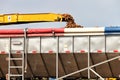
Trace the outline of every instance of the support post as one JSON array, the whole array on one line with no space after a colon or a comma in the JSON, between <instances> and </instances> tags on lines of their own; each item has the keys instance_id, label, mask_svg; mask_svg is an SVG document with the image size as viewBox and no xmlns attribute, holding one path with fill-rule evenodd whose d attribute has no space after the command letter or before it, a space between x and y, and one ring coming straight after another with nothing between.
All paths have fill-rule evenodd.
<instances>
[{"instance_id":1,"label":"support post","mask_svg":"<svg viewBox=\"0 0 120 80\"><path fill-rule=\"evenodd\" d=\"M88 36L88 79L90 79L90 36Z\"/></svg>"},{"instance_id":2,"label":"support post","mask_svg":"<svg viewBox=\"0 0 120 80\"><path fill-rule=\"evenodd\" d=\"M23 58L25 59L22 61L22 64L25 67L22 69L22 74L23 74L22 80L24 80L24 73L28 72L26 70L27 70L27 28L24 29L24 54L23 54ZM24 56L25 55L25 56ZM24 61L25 60L25 61Z\"/></svg>"},{"instance_id":3,"label":"support post","mask_svg":"<svg viewBox=\"0 0 120 80\"><path fill-rule=\"evenodd\" d=\"M58 72L59 74L58 69L58 60L59 48L59 37L57 37L57 47L56 60L56 80L58 80L58 74L59 76Z\"/></svg>"},{"instance_id":4,"label":"support post","mask_svg":"<svg viewBox=\"0 0 120 80\"><path fill-rule=\"evenodd\" d=\"M10 63L11 51L11 41L12 43L11 38L9 38L9 53L8 57L9 55L8 60L8 74L6 74L6 80L10 80L10 73L11 75L10 70Z\"/></svg>"}]
</instances>

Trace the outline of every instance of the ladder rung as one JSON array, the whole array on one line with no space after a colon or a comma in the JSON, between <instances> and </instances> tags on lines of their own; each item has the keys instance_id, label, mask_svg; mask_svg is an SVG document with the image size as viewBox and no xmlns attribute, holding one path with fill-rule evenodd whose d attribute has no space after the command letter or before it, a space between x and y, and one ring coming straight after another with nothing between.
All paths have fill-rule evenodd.
<instances>
[{"instance_id":1,"label":"ladder rung","mask_svg":"<svg viewBox=\"0 0 120 80\"><path fill-rule=\"evenodd\" d=\"M10 66L10 68L24 68L21 66Z\"/></svg>"},{"instance_id":2,"label":"ladder rung","mask_svg":"<svg viewBox=\"0 0 120 80\"><path fill-rule=\"evenodd\" d=\"M22 75L18 74L11 74L8 76L14 76L12 77L19 76L24 76L21 74Z\"/></svg>"},{"instance_id":3,"label":"ladder rung","mask_svg":"<svg viewBox=\"0 0 120 80\"><path fill-rule=\"evenodd\" d=\"M23 58L10 58L10 60L23 60Z\"/></svg>"}]
</instances>

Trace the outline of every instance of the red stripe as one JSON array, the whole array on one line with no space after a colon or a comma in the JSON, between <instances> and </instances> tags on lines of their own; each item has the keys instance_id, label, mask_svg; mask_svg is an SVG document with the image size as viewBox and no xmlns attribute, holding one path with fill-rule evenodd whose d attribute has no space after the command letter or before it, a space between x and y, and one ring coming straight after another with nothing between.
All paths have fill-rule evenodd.
<instances>
[{"instance_id":1,"label":"red stripe","mask_svg":"<svg viewBox=\"0 0 120 80\"><path fill-rule=\"evenodd\" d=\"M44 28L40 28L36 29L29 29L28 28L27 33L52 33L54 31L56 33L64 33L64 28L50 28L42 29ZM1 29L0 32L0 34L23 34L24 33L24 29Z\"/></svg>"},{"instance_id":2,"label":"red stripe","mask_svg":"<svg viewBox=\"0 0 120 80\"><path fill-rule=\"evenodd\" d=\"M37 52L38 51L34 50L33 49L32 54L36 54Z\"/></svg>"},{"instance_id":3,"label":"red stripe","mask_svg":"<svg viewBox=\"0 0 120 80\"><path fill-rule=\"evenodd\" d=\"M52 28L54 29L50 28L48 29L28 29L28 32L26 33L53 33L51 32L60 33L64 33L64 28Z\"/></svg>"},{"instance_id":4,"label":"red stripe","mask_svg":"<svg viewBox=\"0 0 120 80\"><path fill-rule=\"evenodd\" d=\"M6 52L5 51L1 51L0 54L6 54Z\"/></svg>"},{"instance_id":5,"label":"red stripe","mask_svg":"<svg viewBox=\"0 0 120 80\"><path fill-rule=\"evenodd\" d=\"M71 52L68 50L64 52L69 53Z\"/></svg>"},{"instance_id":6,"label":"red stripe","mask_svg":"<svg viewBox=\"0 0 120 80\"><path fill-rule=\"evenodd\" d=\"M64 28L57 28L53 30L55 31L53 32L60 33L64 33Z\"/></svg>"},{"instance_id":7,"label":"red stripe","mask_svg":"<svg viewBox=\"0 0 120 80\"><path fill-rule=\"evenodd\" d=\"M80 50L80 53L85 53L85 50Z\"/></svg>"},{"instance_id":8,"label":"red stripe","mask_svg":"<svg viewBox=\"0 0 120 80\"><path fill-rule=\"evenodd\" d=\"M50 28L42 29L38 28L40 29L28 29L27 32L27 36L32 36L30 37L39 36L64 36L64 28L52 28L54 29ZM23 37L24 35L24 29L4 29L0 30L0 37ZM54 35L53 33L54 31Z\"/></svg>"},{"instance_id":9,"label":"red stripe","mask_svg":"<svg viewBox=\"0 0 120 80\"><path fill-rule=\"evenodd\" d=\"M52 29L28 29L27 33L52 33Z\"/></svg>"},{"instance_id":10,"label":"red stripe","mask_svg":"<svg viewBox=\"0 0 120 80\"><path fill-rule=\"evenodd\" d=\"M102 50L97 50L98 53L102 53Z\"/></svg>"},{"instance_id":11,"label":"red stripe","mask_svg":"<svg viewBox=\"0 0 120 80\"><path fill-rule=\"evenodd\" d=\"M47 53L52 54L53 52L53 50L49 50L49 52Z\"/></svg>"},{"instance_id":12,"label":"red stripe","mask_svg":"<svg viewBox=\"0 0 120 80\"><path fill-rule=\"evenodd\" d=\"M118 50L114 50L115 53L120 52Z\"/></svg>"}]
</instances>

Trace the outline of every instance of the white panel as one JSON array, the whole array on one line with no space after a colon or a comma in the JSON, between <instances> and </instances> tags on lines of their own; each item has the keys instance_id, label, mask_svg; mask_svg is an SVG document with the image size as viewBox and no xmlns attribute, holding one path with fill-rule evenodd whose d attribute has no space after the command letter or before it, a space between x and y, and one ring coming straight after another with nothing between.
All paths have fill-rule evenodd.
<instances>
[{"instance_id":1,"label":"white panel","mask_svg":"<svg viewBox=\"0 0 120 80\"><path fill-rule=\"evenodd\" d=\"M88 37L75 37L74 40L74 52L80 52L81 50L85 50L83 51L88 52Z\"/></svg>"},{"instance_id":2,"label":"white panel","mask_svg":"<svg viewBox=\"0 0 120 80\"><path fill-rule=\"evenodd\" d=\"M59 40L59 51L60 53L64 53L64 52L68 51L72 52L72 43L73 45L72 41L72 37L60 37Z\"/></svg>"},{"instance_id":3,"label":"white panel","mask_svg":"<svg viewBox=\"0 0 120 80\"><path fill-rule=\"evenodd\" d=\"M57 38L55 37L42 37L41 40L41 45L40 44L40 38L38 37L32 37L34 38L29 38L28 41L28 52L31 53L33 51L37 51L35 52L40 53L40 49L41 49L42 54L43 53L49 53L47 52L52 51L56 53L57 51ZM90 40L90 44L91 44L90 46L91 50L89 51L93 52L97 52L98 50L102 50L100 51L105 52L105 37L103 36L91 36ZM107 36L106 39L106 52L114 52L112 51L116 50L120 51L120 36ZM85 50L83 51L88 52L88 36L84 36L80 37L74 37L74 53L75 52L80 52L81 50ZM61 53L65 53L67 51L73 52L72 50L73 50L72 48L73 42L72 43L73 37L59 37L59 52ZM25 50L23 49L24 47L24 38L11 38L11 49L15 51L16 53L16 51ZM4 51L8 53L10 48L9 47L10 42L9 44L9 38L0 38L0 51ZM39 47L41 46L42 47L41 48Z\"/></svg>"},{"instance_id":4,"label":"white panel","mask_svg":"<svg viewBox=\"0 0 120 80\"><path fill-rule=\"evenodd\" d=\"M72 32L76 33L77 32L81 32L82 34L82 32L86 33L90 32L91 33L98 32L96 33L103 32L104 34L104 27L98 27L94 28L66 28L65 27L64 32Z\"/></svg>"},{"instance_id":5,"label":"white panel","mask_svg":"<svg viewBox=\"0 0 120 80\"><path fill-rule=\"evenodd\" d=\"M112 51L116 50L120 51L120 36L107 36L106 39L107 43L106 41L106 48L107 46L106 51L109 52L114 52Z\"/></svg>"},{"instance_id":6,"label":"white panel","mask_svg":"<svg viewBox=\"0 0 120 80\"><path fill-rule=\"evenodd\" d=\"M16 52L17 51L23 51L24 49L24 38L11 38L11 49L12 53Z\"/></svg>"},{"instance_id":7,"label":"white panel","mask_svg":"<svg viewBox=\"0 0 120 80\"><path fill-rule=\"evenodd\" d=\"M104 52L105 52L105 37L103 36L93 36L91 37L90 38L90 48L91 48L90 52L97 52L98 50Z\"/></svg>"},{"instance_id":8,"label":"white panel","mask_svg":"<svg viewBox=\"0 0 120 80\"><path fill-rule=\"evenodd\" d=\"M44 53L49 53L47 52L52 51L56 53L57 51L57 38L55 37L42 37L41 40L41 52Z\"/></svg>"},{"instance_id":9,"label":"white panel","mask_svg":"<svg viewBox=\"0 0 120 80\"><path fill-rule=\"evenodd\" d=\"M8 54L9 52L9 38L0 38L0 52L3 51L7 52Z\"/></svg>"},{"instance_id":10,"label":"white panel","mask_svg":"<svg viewBox=\"0 0 120 80\"><path fill-rule=\"evenodd\" d=\"M33 38L29 38L28 45L28 53L32 53L34 50L36 53L40 53L40 37L35 37Z\"/></svg>"}]
</instances>

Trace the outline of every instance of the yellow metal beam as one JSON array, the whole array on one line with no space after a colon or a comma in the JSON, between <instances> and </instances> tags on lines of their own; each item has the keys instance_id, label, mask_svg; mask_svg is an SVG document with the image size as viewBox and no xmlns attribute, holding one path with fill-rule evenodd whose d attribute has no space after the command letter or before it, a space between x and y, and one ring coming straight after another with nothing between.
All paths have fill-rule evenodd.
<instances>
[{"instance_id":1,"label":"yellow metal beam","mask_svg":"<svg viewBox=\"0 0 120 80\"><path fill-rule=\"evenodd\" d=\"M63 19L61 14L49 13L38 13L34 14L4 14L0 15L0 24L12 24L17 23L15 24L20 23L26 23L39 22L53 22L62 21L62 19Z\"/></svg>"}]
</instances>

